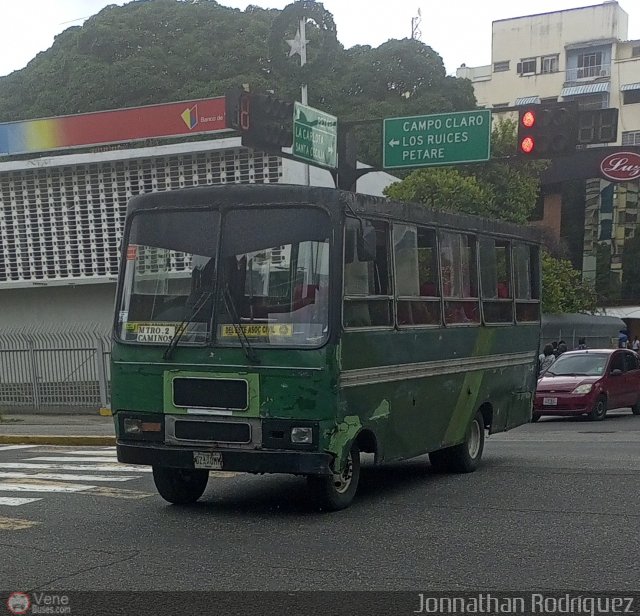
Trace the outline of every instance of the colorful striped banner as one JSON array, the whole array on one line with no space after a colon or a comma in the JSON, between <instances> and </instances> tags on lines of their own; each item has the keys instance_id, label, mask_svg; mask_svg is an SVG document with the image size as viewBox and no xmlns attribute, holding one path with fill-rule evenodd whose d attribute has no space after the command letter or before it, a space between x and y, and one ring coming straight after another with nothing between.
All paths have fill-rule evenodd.
<instances>
[{"instance_id":1,"label":"colorful striped banner","mask_svg":"<svg viewBox=\"0 0 640 616\"><path fill-rule=\"evenodd\" d=\"M20 121L0 124L0 155L11 155L90 146L166 137L176 137L227 130L225 114L225 97L204 99L58 117Z\"/></svg>"}]
</instances>

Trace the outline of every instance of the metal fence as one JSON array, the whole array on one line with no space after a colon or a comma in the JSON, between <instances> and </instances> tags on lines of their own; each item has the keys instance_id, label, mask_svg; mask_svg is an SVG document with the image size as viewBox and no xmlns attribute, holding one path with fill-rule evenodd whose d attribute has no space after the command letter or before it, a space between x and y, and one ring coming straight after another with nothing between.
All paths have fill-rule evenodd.
<instances>
[{"instance_id":1,"label":"metal fence","mask_svg":"<svg viewBox=\"0 0 640 616\"><path fill-rule=\"evenodd\" d=\"M18 412L23 411L70 411L82 409L108 407L110 377L109 368L110 344L108 334L97 327L76 327L64 327L56 331L31 329L0 331L0 411Z\"/></svg>"}]
</instances>

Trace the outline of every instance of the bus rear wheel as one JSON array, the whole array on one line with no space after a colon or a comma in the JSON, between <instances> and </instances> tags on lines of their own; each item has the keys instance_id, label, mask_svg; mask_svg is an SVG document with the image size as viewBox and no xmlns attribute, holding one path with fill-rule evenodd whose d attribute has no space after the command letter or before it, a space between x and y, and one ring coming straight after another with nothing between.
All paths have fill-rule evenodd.
<instances>
[{"instance_id":1,"label":"bus rear wheel","mask_svg":"<svg viewBox=\"0 0 640 616\"><path fill-rule=\"evenodd\" d=\"M466 432L464 441L458 445L430 453L429 457L431 464L437 471L444 472L469 473L476 470L481 460L484 446L485 434L484 418L481 412L477 411L469 425Z\"/></svg>"},{"instance_id":2,"label":"bus rear wheel","mask_svg":"<svg viewBox=\"0 0 640 616\"><path fill-rule=\"evenodd\" d=\"M155 466L153 468L153 479L159 494L162 498L171 503L181 505L195 503L203 494L207 484L209 475L209 470L175 468Z\"/></svg>"},{"instance_id":3,"label":"bus rear wheel","mask_svg":"<svg viewBox=\"0 0 640 616\"><path fill-rule=\"evenodd\" d=\"M308 484L321 508L331 511L341 510L349 506L353 500L357 490L360 474L360 449L354 442L350 450L342 470L330 476L308 476Z\"/></svg>"}]
</instances>

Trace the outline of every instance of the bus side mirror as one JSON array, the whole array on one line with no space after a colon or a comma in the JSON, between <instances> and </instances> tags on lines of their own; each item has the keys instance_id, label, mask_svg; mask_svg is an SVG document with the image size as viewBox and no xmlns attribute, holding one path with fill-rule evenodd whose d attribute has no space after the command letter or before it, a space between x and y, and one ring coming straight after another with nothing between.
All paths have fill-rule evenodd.
<instances>
[{"instance_id":1,"label":"bus side mirror","mask_svg":"<svg viewBox=\"0 0 640 616\"><path fill-rule=\"evenodd\" d=\"M358 244L357 248L358 258L359 261L374 261L377 253L377 244L376 231L373 225L369 222L365 221L362 226L361 230L361 234L358 234Z\"/></svg>"}]
</instances>

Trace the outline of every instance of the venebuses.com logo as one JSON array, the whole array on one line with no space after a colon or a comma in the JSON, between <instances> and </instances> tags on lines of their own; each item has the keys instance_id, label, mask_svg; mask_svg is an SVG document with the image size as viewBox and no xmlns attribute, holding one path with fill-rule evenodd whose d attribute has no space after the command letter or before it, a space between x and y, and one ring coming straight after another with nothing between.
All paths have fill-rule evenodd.
<instances>
[{"instance_id":1,"label":"venebuses.com logo","mask_svg":"<svg viewBox=\"0 0 640 616\"><path fill-rule=\"evenodd\" d=\"M6 605L10 613L18 615L26 614L31 606L30 596L22 592L13 592L7 599Z\"/></svg>"}]
</instances>

